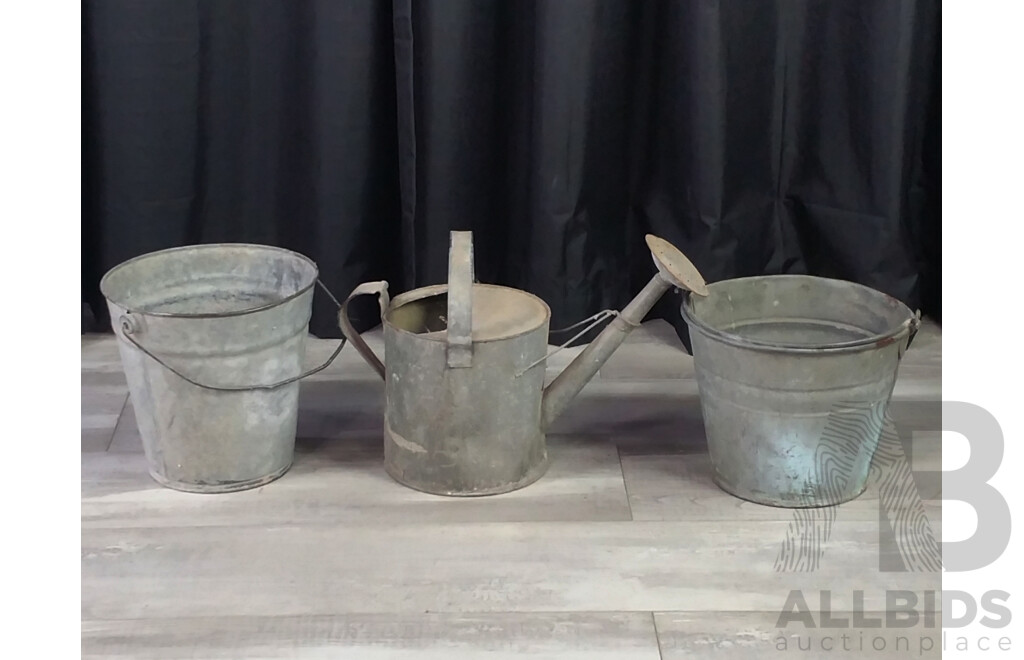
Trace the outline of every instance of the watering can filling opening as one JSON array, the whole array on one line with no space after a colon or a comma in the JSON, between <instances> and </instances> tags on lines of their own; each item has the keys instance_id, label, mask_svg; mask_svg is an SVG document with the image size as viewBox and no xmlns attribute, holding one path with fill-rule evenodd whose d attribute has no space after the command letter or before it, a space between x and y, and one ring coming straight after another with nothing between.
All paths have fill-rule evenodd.
<instances>
[{"instance_id":1,"label":"watering can filling opening","mask_svg":"<svg viewBox=\"0 0 1024 660\"><path fill-rule=\"evenodd\" d=\"M516 337L533 331L547 324L550 318L550 309L541 299L524 291L496 285L473 283L472 288L472 342L497 341ZM440 342L446 341L448 326L448 284L440 284L417 289L395 297L384 316L384 322L397 331Z\"/></svg>"}]
</instances>

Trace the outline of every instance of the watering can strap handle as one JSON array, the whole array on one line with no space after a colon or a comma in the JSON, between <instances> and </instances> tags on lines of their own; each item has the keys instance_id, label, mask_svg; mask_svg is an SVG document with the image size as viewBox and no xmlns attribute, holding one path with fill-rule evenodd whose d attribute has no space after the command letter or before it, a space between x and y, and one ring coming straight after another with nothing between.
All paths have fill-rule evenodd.
<instances>
[{"instance_id":1,"label":"watering can strap handle","mask_svg":"<svg viewBox=\"0 0 1024 660\"><path fill-rule=\"evenodd\" d=\"M127 311L119 320L122 336L148 357L178 377L195 386L208 390L224 392L238 392L262 390L273 390L293 383L326 369L337 357L346 344L346 339L342 337L337 347L328 359L318 366L295 376L269 384L246 385L240 386L220 386L199 382L187 376L142 345L134 336L139 330L138 320ZM331 299L335 304L339 304L336 298L318 278L317 284Z\"/></svg>"},{"instance_id":2,"label":"watering can strap handle","mask_svg":"<svg viewBox=\"0 0 1024 660\"><path fill-rule=\"evenodd\" d=\"M471 231L452 231L450 240L448 288L447 303L447 360L449 368L466 368L472 366L472 307L474 272L474 257Z\"/></svg>"},{"instance_id":3,"label":"watering can strap handle","mask_svg":"<svg viewBox=\"0 0 1024 660\"><path fill-rule=\"evenodd\" d=\"M338 317L339 324L345 337L351 342L361 356L378 374L382 378L386 377L384 365L351 324L348 313L348 305L351 300L361 295L378 295L380 310L382 320L390 304L387 281L376 281L360 284L355 288L341 306Z\"/></svg>"}]
</instances>

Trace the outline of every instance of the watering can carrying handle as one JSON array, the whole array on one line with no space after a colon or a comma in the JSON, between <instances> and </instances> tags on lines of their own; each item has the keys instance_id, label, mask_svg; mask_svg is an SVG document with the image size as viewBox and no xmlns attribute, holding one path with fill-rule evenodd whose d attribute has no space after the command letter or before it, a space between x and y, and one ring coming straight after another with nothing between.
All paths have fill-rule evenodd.
<instances>
[{"instance_id":1,"label":"watering can carrying handle","mask_svg":"<svg viewBox=\"0 0 1024 660\"><path fill-rule=\"evenodd\" d=\"M385 369L384 365L351 324L348 314L348 304L352 299L361 295L369 295L374 294L378 295L382 321L390 302L388 291L388 283L384 281L362 283L356 287L340 307L338 321L344 335L352 344L364 359L378 374L381 378L385 378Z\"/></svg>"},{"instance_id":2,"label":"watering can carrying handle","mask_svg":"<svg viewBox=\"0 0 1024 660\"><path fill-rule=\"evenodd\" d=\"M449 267L447 305L447 363L449 368L468 368L472 366L472 313L474 270L474 257L471 231L452 231L450 235Z\"/></svg>"},{"instance_id":3,"label":"watering can carrying handle","mask_svg":"<svg viewBox=\"0 0 1024 660\"><path fill-rule=\"evenodd\" d=\"M199 382L185 375L142 345L134 336L139 330L139 324L135 317L127 312L119 318L122 336L148 357L178 377L195 386L208 390L224 392L239 392L261 390L273 390L291 384L321 371L328 367L337 357L346 344L346 338L342 338L338 346L329 358L319 366L292 377L269 384L248 385L240 386L217 386ZM316 283L331 299L338 306L338 301L321 280L317 279Z\"/></svg>"}]
</instances>

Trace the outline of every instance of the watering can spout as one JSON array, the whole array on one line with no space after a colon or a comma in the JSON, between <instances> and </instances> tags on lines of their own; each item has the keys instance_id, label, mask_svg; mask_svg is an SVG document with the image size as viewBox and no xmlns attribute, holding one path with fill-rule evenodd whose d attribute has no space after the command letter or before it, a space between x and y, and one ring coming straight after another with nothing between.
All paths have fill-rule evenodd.
<instances>
[{"instance_id":1,"label":"watering can spout","mask_svg":"<svg viewBox=\"0 0 1024 660\"><path fill-rule=\"evenodd\" d=\"M542 427L545 431L598 371L634 328L638 327L645 316L667 290L672 287L688 290L697 295L706 296L708 292L703 278L694 266L680 251L665 240L649 234L645 237L658 271L641 291L583 351L548 386L543 394L541 419Z\"/></svg>"}]
</instances>

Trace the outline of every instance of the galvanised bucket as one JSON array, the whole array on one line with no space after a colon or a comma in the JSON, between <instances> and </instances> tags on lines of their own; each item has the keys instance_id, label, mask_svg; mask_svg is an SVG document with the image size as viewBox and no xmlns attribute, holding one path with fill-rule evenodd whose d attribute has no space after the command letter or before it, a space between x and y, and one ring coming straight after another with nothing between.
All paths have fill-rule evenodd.
<instances>
[{"instance_id":1,"label":"galvanised bucket","mask_svg":"<svg viewBox=\"0 0 1024 660\"><path fill-rule=\"evenodd\" d=\"M116 266L103 277L100 286L107 301L151 476L160 484L183 491L210 493L228 492L261 486L281 476L291 466L297 423L299 379L325 368L338 355L345 341L323 365L302 374L304 350L318 270L314 262L299 254L275 247L237 244L213 244L178 248L143 255Z\"/></svg>"},{"instance_id":2,"label":"galvanised bucket","mask_svg":"<svg viewBox=\"0 0 1024 660\"><path fill-rule=\"evenodd\" d=\"M416 289L389 300L387 282L368 282L357 287L343 305L338 319L348 340L385 380L384 450L386 471L401 484L429 493L457 496L490 495L518 489L540 478L548 465L545 431L670 286L703 291L703 283L690 280L697 271L673 246L651 235L647 239L658 271L644 289L620 312L607 312L614 319L545 390L544 386L550 312L544 301L522 290L474 282L471 232L452 232L448 283ZM379 295L383 322L386 365L377 358L347 320L347 305L354 297L366 294Z\"/></svg>"},{"instance_id":3,"label":"galvanised bucket","mask_svg":"<svg viewBox=\"0 0 1024 660\"><path fill-rule=\"evenodd\" d=\"M901 358L919 325L919 316L898 300L867 287L844 281L801 275L777 275L726 280L708 285L708 297L687 296L680 310L689 327L710 457L716 483L729 493L751 502L784 507L811 507L838 504L855 498L865 489L871 460L877 447Z\"/></svg>"}]
</instances>

